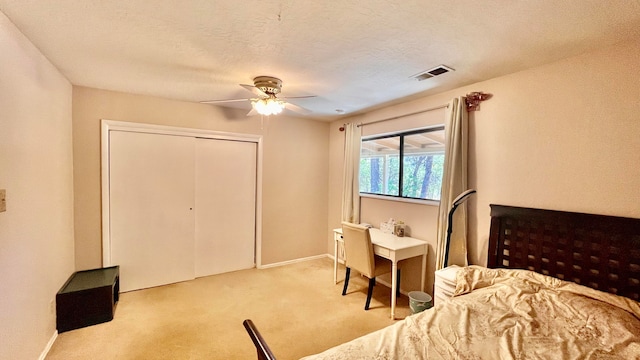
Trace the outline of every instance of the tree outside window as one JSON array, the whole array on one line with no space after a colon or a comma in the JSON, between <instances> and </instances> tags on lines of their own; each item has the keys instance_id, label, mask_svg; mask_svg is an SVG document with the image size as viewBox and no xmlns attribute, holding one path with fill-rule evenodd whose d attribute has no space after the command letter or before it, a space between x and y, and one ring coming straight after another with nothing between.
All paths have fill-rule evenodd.
<instances>
[{"instance_id":1,"label":"tree outside window","mask_svg":"<svg viewBox=\"0 0 640 360\"><path fill-rule=\"evenodd\" d=\"M439 200L441 187L444 156L444 128L440 127L375 137L364 138L362 142L360 164L360 192L365 193L412 199Z\"/></svg>"}]
</instances>

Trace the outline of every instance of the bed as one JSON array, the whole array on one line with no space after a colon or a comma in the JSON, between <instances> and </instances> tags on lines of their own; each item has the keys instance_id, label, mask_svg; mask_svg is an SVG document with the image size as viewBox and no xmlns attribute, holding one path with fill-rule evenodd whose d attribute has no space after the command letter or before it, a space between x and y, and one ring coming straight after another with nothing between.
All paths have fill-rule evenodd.
<instances>
[{"instance_id":1,"label":"bed","mask_svg":"<svg viewBox=\"0 0 640 360\"><path fill-rule=\"evenodd\" d=\"M303 359L308 360L337 359L640 359L640 219L495 205L491 205L491 225L488 250L488 267L468 266L458 271L455 295L449 300L436 304L433 308L405 319L385 328ZM254 338L259 359L275 359L254 326L259 341Z\"/></svg>"}]
</instances>

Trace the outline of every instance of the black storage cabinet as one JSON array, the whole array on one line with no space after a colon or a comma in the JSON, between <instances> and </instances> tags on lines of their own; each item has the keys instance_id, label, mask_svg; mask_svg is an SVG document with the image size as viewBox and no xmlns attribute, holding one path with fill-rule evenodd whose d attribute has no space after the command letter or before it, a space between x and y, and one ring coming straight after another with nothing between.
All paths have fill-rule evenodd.
<instances>
[{"instance_id":1,"label":"black storage cabinet","mask_svg":"<svg viewBox=\"0 0 640 360\"><path fill-rule=\"evenodd\" d=\"M119 266L109 267L75 272L60 289L56 296L57 329L59 333L113 320L116 305L119 299Z\"/></svg>"}]
</instances>

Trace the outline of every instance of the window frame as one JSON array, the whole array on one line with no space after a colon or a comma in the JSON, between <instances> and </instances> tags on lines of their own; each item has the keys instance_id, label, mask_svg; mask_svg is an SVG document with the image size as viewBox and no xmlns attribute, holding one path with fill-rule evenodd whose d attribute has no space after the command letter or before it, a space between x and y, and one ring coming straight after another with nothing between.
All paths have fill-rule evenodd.
<instances>
[{"instance_id":1,"label":"window frame","mask_svg":"<svg viewBox=\"0 0 640 360\"><path fill-rule=\"evenodd\" d=\"M362 143L366 141L377 140L381 139L399 137L398 167L398 195L381 194L359 191L360 197L379 199L386 200L439 206L441 200L419 198L403 196L404 176L404 138L415 134L426 133L445 130L444 124L437 125L424 128L400 131L389 133L372 135L361 138L361 153L362 155ZM386 166L385 168L385 174L387 171ZM444 149L442 153L444 157Z\"/></svg>"}]
</instances>

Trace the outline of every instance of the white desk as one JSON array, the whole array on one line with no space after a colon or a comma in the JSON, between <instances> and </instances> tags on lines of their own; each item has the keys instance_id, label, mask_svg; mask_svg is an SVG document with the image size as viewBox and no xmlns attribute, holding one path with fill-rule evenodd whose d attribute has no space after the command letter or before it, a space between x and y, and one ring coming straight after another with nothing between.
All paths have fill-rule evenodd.
<instances>
[{"instance_id":1,"label":"white desk","mask_svg":"<svg viewBox=\"0 0 640 360\"><path fill-rule=\"evenodd\" d=\"M397 262L412 257L422 256L421 291L424 291L424 286L426 274L426 263L428 247L426 241L408 237L398 237L392 234L384 233L380 230L372 227L370 231L371 240L373 244L375 254L392 261L392 272L391 307L391 318L395 319L395 312L397 285ZM343 242L341 228L333 229L334 235L334 283L337 283L338 251L338 244Z\"/></svg>"}]
</instances>

